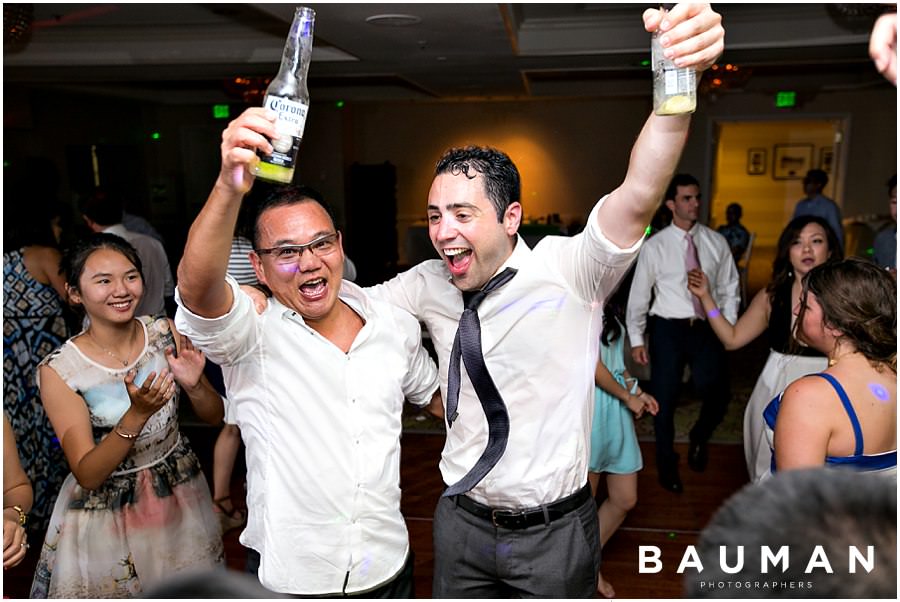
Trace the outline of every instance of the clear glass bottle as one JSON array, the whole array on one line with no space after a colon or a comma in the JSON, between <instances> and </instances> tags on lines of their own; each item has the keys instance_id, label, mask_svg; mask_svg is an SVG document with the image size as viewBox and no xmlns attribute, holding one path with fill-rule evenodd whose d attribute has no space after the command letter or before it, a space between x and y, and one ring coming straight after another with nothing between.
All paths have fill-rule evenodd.
<instances>
[{"instance_id":1,"label":"clear glass bottle","mask_svg":"<svg viewBox=\"0 0 900 602\"><path fill-rule=\"evenodd\" d=\"M692 68L679 68L671 60L664 58L663 49L659 41L660 31L652 33L651 42L651 55L653 75L653 92L654 112L658 115L671 115L687 113L693 113L696 108L696 71ZM666 8L662 5L659 10L665 16Z\"/></svg>"},{"instance_id":2,"label":"clear glass bottle","mask_svg":"<svg viewBox=\"0 0 900 602\"><path fill-rule=\"evenodd\" d=\"M296 9L290 32L287 38L279 71L268 87L263 106L279 114L275 125L278 135L271 142L275 151L269 155L259 153L260 161L253 171L257 177L274 182L289 184L293 178L297 156L307 117L310 99L307 84L307 74L312 54L315 13L311 8L301 6Z\"/></svg>"}]
</instances>

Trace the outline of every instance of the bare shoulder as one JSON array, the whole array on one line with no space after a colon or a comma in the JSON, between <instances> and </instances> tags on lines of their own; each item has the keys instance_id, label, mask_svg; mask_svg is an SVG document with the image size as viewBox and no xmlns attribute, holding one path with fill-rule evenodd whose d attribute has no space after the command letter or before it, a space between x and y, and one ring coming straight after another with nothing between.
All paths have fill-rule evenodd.
<instances>
[{"instance_id":1,"label":"bare shoulder","mask_svg":"<svg viewBox=\"0 0 900 602\"><path fill-rule=\"evenodd\" d=\"M795 380L787 386L782 397L781 404L782 409L789 411L796 408L825 407L822 401L837 396L833 388L828 381L818 376L808 375Z\"/></svg>"}]
</instances>

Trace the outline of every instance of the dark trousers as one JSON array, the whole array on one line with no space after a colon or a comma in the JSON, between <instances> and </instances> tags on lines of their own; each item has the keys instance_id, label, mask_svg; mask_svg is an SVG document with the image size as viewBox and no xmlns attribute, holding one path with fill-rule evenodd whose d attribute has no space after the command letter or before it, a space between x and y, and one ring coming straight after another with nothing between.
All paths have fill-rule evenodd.
<instances>
[{"instance_id":1,"label":"dark trousers","mask_svg":"<svg viewBox=\"0 0 900 602\"><path fill-rule=\"evenodd\" d=\"M340 593L317 595L289 595L285 597L304 598L338 597L345 598L381 599L414 599L414 581L413 577L414 559L414 553L410 548L405 564L399 573L391 580L376 588L365 592L344 594ZM246 566L245 570L253 575L257 575L260 563L260 554L252 549L248 549Z\"/></svg>"},{"instance_id":2,"label":"dark trousers","mask_svg":"<svg viewBox=\"0 0 900 602\"><path fill-rule=\"evenodd\" d=\"M437 504L433 526L434 544L434 563L433 598L591 598L595 596L600 559L599 533L596 503L592 497L581 506L552 522L515 530L494 527L490 520L477 517L462 508L452 499L443 496Z\"/></svg>"},{"instance_id":3,"label":"dark trousers","mask_svg":"<svg viewBox=\"0 0 900 602\"><path fill-rule=\"evenodd\" d=\"M706 320L670 320L650 315L648 323L650 370L650 392L659 403L659 412L654 418L656 444L657 466L663 468L674 466L677 461L674 449L674 414L680 391L685 365L689 365L694 388L702 403L699 417L690 432L690 439L694 442L707 442L725 414L730 397L727 357L723 346Z\"/></svg>"}]
</instances>

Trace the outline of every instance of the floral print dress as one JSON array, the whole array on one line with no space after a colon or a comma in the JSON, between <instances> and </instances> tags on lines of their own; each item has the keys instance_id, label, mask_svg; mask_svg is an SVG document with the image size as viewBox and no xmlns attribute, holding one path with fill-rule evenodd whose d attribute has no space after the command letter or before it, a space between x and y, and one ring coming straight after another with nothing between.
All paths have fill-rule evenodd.
<instances>
[{"instance_id":1,"label":"floral print dress","mask_svg":"<svg viewBox=\"0 0 900 602\"><path fill-rule=\"evenodd\" d=\"M184 436L178 431L177 392L145 425L126 458L97 490L85 490L70 473L64 482L53 512L32 585L31 598L117 598L138 596L145 589L181 571L210 569L224 563L223 545L208 486L197 459ZM166 318L139 317L145 332L145 349L130 366L114 370L88 359L71 340L41 363L51 366L88 405L95 441L115 434L111 432L130 405L123 379L128 370L137 370L136 383L142 383L149 373L167 368L164 350L175 343Z\"/></svg>"}]
</instances>

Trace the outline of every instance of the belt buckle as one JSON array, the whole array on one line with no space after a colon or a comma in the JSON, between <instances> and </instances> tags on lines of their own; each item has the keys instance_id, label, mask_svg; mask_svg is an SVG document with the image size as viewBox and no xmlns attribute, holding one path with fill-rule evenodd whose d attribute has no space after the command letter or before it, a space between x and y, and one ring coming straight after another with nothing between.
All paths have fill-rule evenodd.
<instances>
[{"instance_id":1,"label":"belt buckle","mask_svg":"<svg viewBox=\"0 0 900 602\"><path fill-rule=\"evenodd\" d=\"M519 511L517 512L509 510L497 509L491 509L491 522L495 528L516 528L514 527L504 527L498 523L498 518L508 519L523 518L525 517L527 511Z\"/></svg>"}]
</instances>

